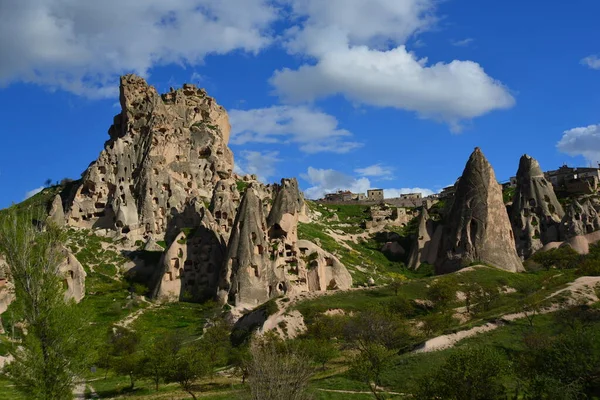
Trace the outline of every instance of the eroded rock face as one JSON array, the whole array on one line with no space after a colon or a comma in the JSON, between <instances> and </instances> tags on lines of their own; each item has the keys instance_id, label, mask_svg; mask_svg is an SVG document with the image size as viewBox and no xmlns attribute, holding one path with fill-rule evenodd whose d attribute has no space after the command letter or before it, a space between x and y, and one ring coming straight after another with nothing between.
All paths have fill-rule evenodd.
<instances>
[{"instance_id":1,"label":"eroded rock face","mask_svg":"<svg viewBox=\"0 0 600 400\"><path fill-rule=\"evenodd\" d=\"M201 205L196 203L187 205L185 212L187 216L181 220L188 221L187 226L182 226L179 221L178 233L168 247L161 259L161 271L157 286L154 293L154 297L166 300L200 301L215 298L217 294L217 289L226 250L226 243L216 222L209 211ZM195 218L189 216L195 214Z\"/></svg>"},{"instance_id":2,"label":"eroded rock face","mask_svg":"<svg viewBox=\"0 0 600 400\"><path fill-rule=\"evenodd\" d=\"M517 252L521 258L528 258L545 244L559 240L559 228L560 222L564 215L564 211L555 194L551 183L547 181L537 161L528 155L523 155L520 160L519 167L516 177L517 185L511 210L511 221L515 237Z\"/></svg>"},{"instance_id":3,"label":"eroded rock face","mask_svg":"<svg viewBox=\"0 0 600 400\"><path fill-rule=\"evenodd\" d=\"M110 137L98 159L90 165L83 175L82 182L69 201L70 207L67 214L68 223L76 226L115 229L124 233L161 234L166 230L168 217L172 209L181 210L188 199L194 198L210 200L217 181L232 177L233 155L227 146L230 130L227 112L202 90L186 83L183 88L160 95L139 76L127 75L121 78L120 97L122 112L114 118L114 122L109 131Z\"/></svg>"},{"instance_id":4,"label":"eroded rock face","mask_svg":"<svg viewBox=\"0 0 600 400\"><path fill-rule=\"evenodd\" d=\"M303 291L345 290L352 287L352 277L344 265L333 255L325 251L315 244L309 241L299 239L298 244L300 260L298 275L298 279L301 283L306 275L306 287Z\"/></svg>"},{"instance_id":5,"label":"eroded rock face","mask_svg":"<svg viewBox=\"0 0 600 400\"><path fill-rule=\"evenodd\" d=\"M437 230L435 222L429 218L429 214L426 208L424 207L421 212L419 219L419 225L416 238L409 257L408 267L417 270L423 263L434 265L436 260L443 230L440 224L438 224Z\"/></svg>"},{"instance_id":6,"label":"eroded rock face","mask_svg":"<svg viewBox=\"0 0 600 400\"><path fill-rule=\"evenodd\" d=\"M59 270L63 275L66 288L65 295L65 299L72 299L79 303L85 296L85 283L86 273L82 265L72 253L68 249L64 248L63 250L64 256L64 261L59 265Z\"/></svg>"},{"instance_id":7,"label":"eroded rock face","mask_svg":"<svg viewBox=\"0 0 600 400\"><path fill-rule=\"evenodd\" d=\"M576 236L586 235L595 231L600 230L600 216L590 201L586 200L582 205L576 200L574 200L567 209L560 226L560 232L561 240L566 240Z\"/></svg>"},{"instance_id":8,"label":"eroded rock face","mask_svg":"<svg viewBox=\"0 0 600 400\"><path fill-rule=\"evenodd\" d=\"M304 199L298 187L297 179L293 178L291 179L282 179L267 220L268 232L270 240L275 240L280 238L284 239L286 243L294 244L298 241L297 230L299 216L304 207Z\"/></svg>"},{"instance_id":9,"label":"eroded rock face","mask_svg":"<svg viewBox=\"0 0 600 400\"><path fill-rule=\"evenodd\" d=\"M240 201L240 194L237 188L236 180L232 179L228 179L224 180L220 180L215 187L210 205L210 210L214 217L216 222L220 229L223 236L228 240L230 234Z\"/></svg>"},{"instance_id":10,"label":"eroded rock face","mask_svg":"<svg viewBox=\"0 0 600 400\"><path fill-rule=\"evenodd\" d=\"M470 157L459 181L453 204L445 223L443 239L435 266L438 273L445 273L458 270L474 262L479 262L491 265L513 272L522 270L522 264L517 254L512 230L503 200L501 187L497 182L493 169L480 150L477 147Z\"/></svg>"},{"instance_id":11,"label":"eroded rock face","mask_svg":"<svg viewBox=\"0 0 600 400\"><path fill-rule=\"evenodd\" d=\"M282 272L278 278L274 273L269 257L269 243L266 220L263 211L263 205L255 190L250 185L246 190L241 202L231 233L219 287L219 301L227 302L238 306L242 305L255 306L262 303L287 291L287 285Z\"/></svg>"},{"instance_id":12,"label":"eroded rock face","mask_svg":"<svg viewBox=\"0 0 600 400\"><path fill-rule=\"evenodd\" d=\"M65 216L61 197L58 193L52 201L51 206L49 211L48 220L51 221L58 226L63 226L65 223Z\"/></svg>"}]
</instances>

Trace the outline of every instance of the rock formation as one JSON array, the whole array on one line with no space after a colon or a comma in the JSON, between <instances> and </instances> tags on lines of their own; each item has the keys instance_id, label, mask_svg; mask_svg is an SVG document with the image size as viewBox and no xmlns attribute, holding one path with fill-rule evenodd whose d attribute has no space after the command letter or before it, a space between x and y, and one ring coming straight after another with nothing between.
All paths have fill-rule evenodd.
<instances>
[{"instance_id":1,"label":"rock formation","mask_svg":"<svg viewBox=\"0 0 600 400\"><path fill-rule=\"evenodd\" d=\"M172 222L176 226L168 230L172 232L178 232L172 241L167 243L168 247L162 257L160 264L161 268L157 286L154 291L154 297L169 300L177 300L198 301L215 298L217 294L217 288L226 249L226 243L217 223L206 208L196 202L190 202L185 208L183 215Z\"/></svg>"},{"instance_id":2,"label":"rock formation","mask_svg":"<svg viewBox=\"0 0 600 400\"><path fill-rule=\"evenodd\" d=\"M225 239L228 240L240 200L240 194L238 191L236 182L232 179L228 179L224 180L220 180L215 187L210 205L210 209Z\"/></svg>"},{"instance_id":3,"label":"rock formation","mask_svg":"<svg viewBox=\"0 0 600 400\"><path fill-rule=\"evenodd\" d=\"M183 88L160 95L141 78L134 75L126 75L121 78L120 93L121 113L115 117L109 132L110 137L99 157L84 173L80 184L71 196L67 216L69 224L76 226L115 229L125 233L132 232L140 234L162 234L166 229L169 215L182 209L186 201L191 198L210 200L217 181L232 177L233 155L227 146L230 130L227 112L202 90L186 83Z\"/></svg>"},{"instance_id":4,"label":"rock formation","mask_svg":"<svg viewBox=\"0 0 600 400\"><path fill-rule=\"evenodd\" d=\"M576 200L574 200L567 209L560 226L560 235L562 240L566 240L576 236L586 235L595 231L600 230L600 216L590 201L586 200L582 205Z\"/></svg>"},{"instance_id":5,"label":"rock formation","mask_svg":"<svg viewBox=\"0 0 600 400\"><path fill-rule=\"evenodd\" d=\"M305 208L303 196L299 190L296 179L282 179L281 184L274 187L275 196L268 218L264 217L264 207L254 184L250 184L244 195L234 222L230 237L219 287L219 300L235 306L252 308L261 303L277 296L302 292L350 288L352 284L352 277L341 262L335 257L319 248L316 244L306 241L298 240L297 228L299 219Z\"/></svg>"},{"instance_id":6,"label":"rock formation","mask_svg":"<svg viewBox=\"0 0 600 400\"><path fill-rule=\"evenodd\" d=\"M438 272L443 273L455 271L467 266L472 263L479 262L492 265L513 272L522 270L522 264L517 254L512 230L503 200L501 187L497 182L493 169L478 147L477 147L470 157L459 181L453 204L445 223L443 238L435 265Z\"/></svg>"},{"instance_id":7,"label":"rock formation","mask_svg":"<svg viewBox=\"0 0 600 400\"><path fill-rule=\"evenodd\" d=\"M219 287L219 301L239 305L246 304L250 306L255 306L287 291L287 284L282 273L276 277L269 258L269 240L267 234L267 227L262 202L254 189L250 186L243 197L233 225Z\"/></svg>"},{"instance_id":8,"label":"rock formation","mask_svg":"<svg viewBox=\"0 0 600 400\"><path fill-rule=\"evenodd\" d=\"M409 258L408 267L415 270L419 268L424 263L434 265L438 254L443 229L441 225L435 226L435 222L429 218L429 214L426 208L423 206L419 220L417 235L413 244Z\"/></svg>"},{"instance_id":9,"label":"rock formation","mask_svg":"<svg viewBox=\"0 0 600 400\"><path fill-rule=\"evenodd\" d=\"M65 223L65 216L61 197L58 193L52 201L51 206L49 212L48 220L51 221L58 226L63 226Z\"/></svg>"},{"instance_id":10,"label":"rock formation","mask_svg":"<svg viewBox=\"0 0 600 400\"><path fill-rule=\"evenodd\" d=\"M564 215L564 211L555 194L551 183L547 181L537 161L528 155L523 155L520 160L519 167L516 177L517 184L511 210L511 221L515 237L517 252L522 258L528 258L545 244L559 239L559 224Z\"/></svg>"},{"instance_id":11,"label":"rock formation","mask_svg":"<svg viewBox=\"0 0 600 400\"><path fill-rule=\"evenodd\" d=\"M85 294L85 283L86 273L82 265L72 253L68 249L64 248L63 250L64 258L63 262L60 264L59 269L60 273L64 276L64 281L66 289L65 294L65 299L72 299L79 303L84 298Z\"/></svg>"}]
</instances>

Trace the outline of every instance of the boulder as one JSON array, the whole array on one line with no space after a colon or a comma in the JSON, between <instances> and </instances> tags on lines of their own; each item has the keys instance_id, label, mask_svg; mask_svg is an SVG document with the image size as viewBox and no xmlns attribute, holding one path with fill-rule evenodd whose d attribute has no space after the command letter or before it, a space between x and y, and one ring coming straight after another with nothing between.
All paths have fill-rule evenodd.
<instances>
[{"instance_id":1,"label":"boulder","mask_svg":"<svg viewBox=\"0 0 600 400\"><path fill-rule=\"evenodd\" d=\"M528 258L545 244L559 239L559 230L560 222L564 215L564 211L555 194L552 184L546 180L538 162L533 158L524 154L520 159L519 168L516 176L517 184L512 204L510 217L515 237L517 252L521 258Z\"/></svg>"},{"instance_id":2,"label":"boulder","mask_svg":"<svg viewBox=\"0 0 600 400\"><path fill-rule=\"evenodd\" d=\"M446 273L458 270L476 262L487 264L512 272L522 271L523 267L516 250L513 233L503 199L501 187L497 182L493 169L479 148L476 148L470 157L459 181L453 203L445 222L442 241L435 265L437 273Z\"/></svg>"}]
</instances>

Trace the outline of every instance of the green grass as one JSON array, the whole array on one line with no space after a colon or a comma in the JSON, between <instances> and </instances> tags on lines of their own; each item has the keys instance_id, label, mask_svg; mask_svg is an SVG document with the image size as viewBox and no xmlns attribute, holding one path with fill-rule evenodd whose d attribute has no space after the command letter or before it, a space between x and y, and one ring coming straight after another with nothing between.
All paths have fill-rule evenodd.
<instances>
[{"instance_id":1,"label":"green grass","mask_svg":"<svg viewBox=\"0 0 600 400\"><path fill-rule=\"evenodd\" d=\"M215 304L210 302L202 304L179 302L168 303L147 310L132 324L132 328L141 333L142 333L142 342L146 342L170 332L179 332L187 340L191 340L200 336L207 319L213 317L218 314L219 309Z\"/></svg>"},{"instance_id":2,"label":"green grass","mask_svg":"<svg viewBox=\"0 0 600 400\"><path fill-rule=\"evenodd\" d=\"M6 379L0 376L0 399L21 400L26 400L26 397L19 392L14 388L12 383Z\"/></svg>"}]
</instances>

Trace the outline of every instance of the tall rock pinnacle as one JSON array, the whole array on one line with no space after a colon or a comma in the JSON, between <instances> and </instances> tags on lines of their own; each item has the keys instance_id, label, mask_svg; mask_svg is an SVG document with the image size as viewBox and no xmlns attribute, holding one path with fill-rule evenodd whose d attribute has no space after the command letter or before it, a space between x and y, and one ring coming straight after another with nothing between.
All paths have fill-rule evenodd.
<instances>
[{"instance_id":1,"label":"tall rock pinnacle","mask_svg":"<svg viewBox=\"0 0 600 400\"><path fill-rule=\"evenodd\" d=\"M479 262L514 272L522 270L522 264L517 254L513 234L507 212L503 202L501 187L497 182L493 169L479 148L475 148L469 159L458 183L454 201L446 222L443 240L436 264L438 272L445 273L458 270L474 262Z\"/></svg>"},{"instance_id":2,"label":"tall rock pinnacle","mask_svg":"<svg viewBox=\"0 0 600 400\"><path fill-rule=\"evenodd\" d=\"M187 83L180 89L161 95L141 78L133 74L121 77L120 88L120 100L122 112L114 118L114 122L109 131L110 137L98 159L90 165L83 175L81 184L71 196L67 213L68 223L75 226L114 229L125 233L132 232L142 235L164 233L169 215L181 210L187 200L194 198L210 201L216 182L231 177L233 166L233 154L227 146L230 130L227 112L201 89Z\"/></svg>"},{"instance_id":3,"label":"tall rock pinnacle","mask_svg":"<svg viewBox=\"0 0 600 400\"><path fill-rule=\"evenodd\" d=\"M516 189L511 210L511 221L515 236L516 245L519 256L527 258L547 243L559 240L559 224L564 215L563 209L556 196L551 183L546 180L538 162L533 158L527 155L523 155L520 160L519 167L516 177L517 183Z\"/></svg>"}]
</instances>

